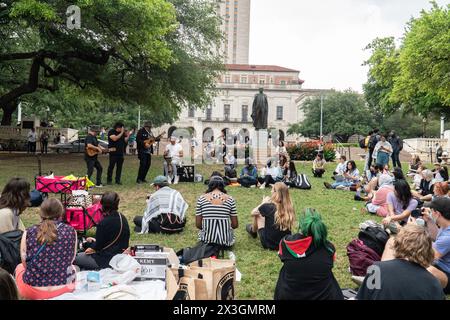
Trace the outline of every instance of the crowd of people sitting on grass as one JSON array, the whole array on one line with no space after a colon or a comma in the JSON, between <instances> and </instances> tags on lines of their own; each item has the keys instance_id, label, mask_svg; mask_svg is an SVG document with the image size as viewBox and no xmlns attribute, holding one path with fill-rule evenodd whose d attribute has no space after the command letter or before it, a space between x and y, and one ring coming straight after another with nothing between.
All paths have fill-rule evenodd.
<instances>
[{"instance_id":1,"label":"crowd of people sitting on grass","mask_svg":"<svg viewBox=\"0 0 450 320\"><path fill-rule=\"evenodd\" d=\"M374 263L383 274L380 287L368 286L369 274L363 281L355 299L444 299L449 292L450 262L450 202L447 167L438 164L430 171L415 156L406 177L400 167L390 170L384 153L389 154L390 148L382 136L375 149L377 153L374 164L361 174L354 160L341 156L332 176L333 183L325 182L326 188L355 191L355 200L365 201L365 212L380 216L386 229L395 230L386 245L381 261ZM246 213L251 223L244 226L250 238L258 238L262 248L277 251L282 264L274 294L274 299L335 300L345 299L333 272L336 261L336 247L328 240L328 230L319 213L313 209L307 209L297 218L291 195L297 171L294 164L284 153L278 159L269 159L261 177L251 159L247 159L239 177L231 177L236 169L235 159L229 156L226 163L226 175L216 172L209 177L205 193L198 197L195 209L195 225L198 230L198 241L225 250L232 248L236 242L235 231L239 226L236 200L226 192L227 186L235 181L245 187L271 188L271 194L250 212ZM107 268L111 259L118 254L126 252L130 244L130 229L127 219L120 211L120 196L114 192L105 192L101 199L103 219L97 226L95 235L81 242L74 229L63 222L64 206L55 198L49 198L42 203L39 211L40 221L27 229L20 217L30 204L30 184L22 178L13 178L5 185L0 198L0 234L19 230L23 231L20 247L21 263L9 272L0 269L0 299L50 299L75 290L75 283L66 280L76 272L75 266L82 270L96 270ZM180 191L171 188L166 176L157 176L152 183L154 190L143 203L143 214L134 218L134 231L139 234L152 233L176 234L184 230L188 205ZM315 178L324 177L326 166L322 153L317 155L312 168ZM408 176L414 180L411 186L407 180Z\"/></svg>"}]
</instances>

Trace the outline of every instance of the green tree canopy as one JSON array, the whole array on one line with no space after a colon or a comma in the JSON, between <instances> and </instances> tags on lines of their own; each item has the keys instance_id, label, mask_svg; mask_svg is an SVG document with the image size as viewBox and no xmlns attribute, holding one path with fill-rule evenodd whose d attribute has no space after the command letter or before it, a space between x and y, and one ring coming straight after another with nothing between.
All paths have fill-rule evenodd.
<instances>
[{"instance_id":1,"label":"green tree canopy","mask_svg":"<svg viewBox=\"0 0 450 320\"><path fill-rule=\"evenodd\" d=\"M414 18L408 23L405 35L399 48L395 47L395 42L393 38L376 39L366 48L373 53L366 63L369 67L368 81L364 86L364 91L367 101L371 107L379 107L386 114L391 114L398 110L419 114L424 118L431 114L446 114L450 116L450 6L444 7L439 7L436 2L432 2L433 6L430 11L423 10L419 18Z\"/></svg>"},{"instance_id":2,"label":"green tree canopy","mask_svg":"<svg viewBox=\"0 0 450 320\"><path fill-rule=\"evenodd\" d=\"M220 20L212 3L206 0L79 0L70 2L81 8L81 29L70 29L66 22L67 1L51 0L1 0L5 5L0 7L0 40L2 44L0 51L0 107L3 111L2 124L9 124L18 101L30 101L37 105L42 101L50 101L52 96L59 102L61 111L67 104L90 110L86 117L95 112L97 107L121 106L125 108L142 105L144 112L148 111L156 125L173 121L185 105L202 106L210 101L209 89L213 87L215 78L222 67L219 56L212 49L221 39L219 24ZM64 101L71 97L76 99L72 101Z\"/></svg>"},{"instance_id":3,"label":"green tree canopy","mask_svg":"<svg viewBox=\"0 0 450 320\"><path fill-rule=\"evenodd\" d=\"M354 134L367 134L368 131L373 128L373 119L362 95L356 92L349 90L343 92L333 91L326 95L323 101L323 135L332 134L338 138L343 142L347 142L348 138ZM287 134L297 133L306 136L320 136L320 118L321 98L317 97L312 99L308 99L304 104L302 108L305 114L305 119L302 123L292 125Z\"/></svg>"}]
</instances>

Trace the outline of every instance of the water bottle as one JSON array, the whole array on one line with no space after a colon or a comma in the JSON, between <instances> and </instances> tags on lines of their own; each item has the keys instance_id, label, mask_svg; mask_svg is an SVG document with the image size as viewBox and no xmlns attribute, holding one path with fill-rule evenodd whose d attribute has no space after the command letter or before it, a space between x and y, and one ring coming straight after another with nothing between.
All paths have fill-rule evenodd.
<instances>
[{"instance_id":1,"label":"water bottle","mask_svg":"<svg viewBox=\"0 0 450 320\"><path fill-rule=\"evenodd\" d=\"M236 257L234 253L231 251L229 253L229 259L235 261L236 261Z\"/></svg>"}]
</instances>

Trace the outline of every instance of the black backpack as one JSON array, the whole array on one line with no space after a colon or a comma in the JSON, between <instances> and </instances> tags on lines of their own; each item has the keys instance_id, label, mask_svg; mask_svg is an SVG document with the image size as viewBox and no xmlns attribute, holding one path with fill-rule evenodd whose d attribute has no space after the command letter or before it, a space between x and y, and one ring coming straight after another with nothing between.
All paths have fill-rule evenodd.
<instances>
[{"instance_id":1,"label":"black backpack","mask_svg":"<svg viewBox=\"0 0 450 320\"><path fill-rule=\"evenodd\" d=\"M16 230L0 234L0 267L2 268L11 274L13 274L17 265L21 263L20 250L20 245L23 233L21 230Z\"/></svg>"},{"instance_id":2,"label":"black backpack","mask_svg":"<svg viewBox=\"0 0 450 320\"><path fill-rule=\"evenodd\" d=\"M299 174L291 181L291 185L295 188L300 189L307 190L311 189L311 184L305 174Z\"/></svg>"},{"instance_id":3,"label":"black backpack","mask_svg":"<svg viewBox=\"0 0 450 320\"><path fill-rule=\"evenodd\" d=\"M226 166L225 169L225 176L231 179L236 178L237 178L237 173L235 169L228 166Z\"/></svg>"},{"instance_id":4,"label":"black backpack","mask_svg":"<svg viewBox=\"0 0 450 320\"><path fill-rule=\"evenodd\" d=\"M389 234L381 227L369 226L359 232L358 237L365 245L373 250L381 256L383 254L386 244L389 239Z\"/></svg>"},{"instance_id":5,"label":"black backpack","mask_svg":"<svg viewBox=\"0 0 450 320\"><path fill-rule=\"evenodd\" d=\"M361 138L363 139L359 140L359 144L360 148L365 149L367 147L365 142L366 138Z\"/></svg>"},{"instance_id":6,"label":"black backpack","mask_svg":"<svg viewBox=\"0 0 450 320\"><path fill-rule=\"evenodd\" d=\"M222 248L220 245L203 243L204 242L200 242L194 247L190 247L182 249L176 253L179 258L180 256L180 263L187 265L195 261L200 260L214 256L219 256Z\"/></svg>"},{"instance_id":7,"label":"black backpack","mask_svg":"<svg viewBox=\"0 0 450 320\"><path fill-rule=\"evenodd\" d=\"M378 142L379 141L378 136L379 135L372 135L369 140L368 146L370 150L373 150Z\"/></svg>"}]
</instances>

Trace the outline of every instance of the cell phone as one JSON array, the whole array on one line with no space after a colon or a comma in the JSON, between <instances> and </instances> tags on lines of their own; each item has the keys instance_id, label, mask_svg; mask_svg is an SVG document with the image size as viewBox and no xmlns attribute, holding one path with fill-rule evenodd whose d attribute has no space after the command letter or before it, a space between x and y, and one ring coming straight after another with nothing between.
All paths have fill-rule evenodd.
<instances>
[{"instance_id":1,"label":"cell phone","mask_svg":"<svg viewBox=\"0 0 450 320\"><path fill-rule=\"evenodd\" d=\"M416 219L422 217L423 217L423 210L424 208L420 209L416 209L411 212L411 216Z\"/></svg>"}]
</instances>

